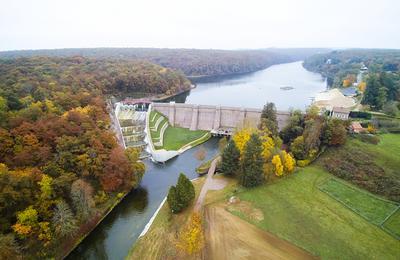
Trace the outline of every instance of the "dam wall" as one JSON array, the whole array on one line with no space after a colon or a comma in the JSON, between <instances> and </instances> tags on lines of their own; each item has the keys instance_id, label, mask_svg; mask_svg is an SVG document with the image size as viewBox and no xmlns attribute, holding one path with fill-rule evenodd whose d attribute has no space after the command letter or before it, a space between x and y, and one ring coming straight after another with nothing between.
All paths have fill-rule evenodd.
<instances>
[{"instance_id":1,"label":"dam wall","mask_svg":"<svg viewBox=\"0 0 400 260\"><path fill-rule=\"evenodd\" d=\"M259 122L262 109L216 106L175 103L152 103L153 108L163 114L168 118L171 125L186 128L193 130L205 130L209 131L224 128L234 128L243 126L245 124L256 127ZM281 129L286 125L290 116L290 113L286 111L277 111L278 128Z\"/></svg>"}]
</instances>

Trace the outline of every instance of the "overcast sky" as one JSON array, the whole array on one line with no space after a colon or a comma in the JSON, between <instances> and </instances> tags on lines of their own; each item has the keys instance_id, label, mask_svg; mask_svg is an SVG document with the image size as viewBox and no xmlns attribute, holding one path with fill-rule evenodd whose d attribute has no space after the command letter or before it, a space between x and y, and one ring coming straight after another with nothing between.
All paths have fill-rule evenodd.
<instances>
[{"instance_id":1,"label":"overcast sky","mask_svg":"<svg viewBox=\"0 0 400 260\"><path fill-rule=\"evenodd\" d=\"M145 47L229 49L279 47L351 47L374 48L400 48L400 0L394 0L273 0L159 0L46 0L0 0L0 50L91 47Z\"/></svg>"}]
</instances>

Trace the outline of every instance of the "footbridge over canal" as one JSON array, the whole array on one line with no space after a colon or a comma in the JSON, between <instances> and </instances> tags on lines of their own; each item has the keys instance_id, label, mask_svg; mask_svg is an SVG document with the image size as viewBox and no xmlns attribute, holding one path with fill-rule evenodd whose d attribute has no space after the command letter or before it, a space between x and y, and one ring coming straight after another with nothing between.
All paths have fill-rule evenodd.
<instances>
[{"instance_id":1,"label":"footbridge over canal","mask_svg":"<svg viewBox=\"0 0 400 260\"><path fill-rule=\"evenodd\" d=\"M171 125L187 128L194 130L204 130L211 131L211 133L218 135L231 135L233 130L237 127L241 127L244 124L248 124L252 126L256 126L259 123L262 109L217 106L174 103L152 103L152 108L163 114L168 118ZM277 111L278 128L281 129L287 124L290 116L290 113L286 111Z\"/></svg>"}]
</instances>

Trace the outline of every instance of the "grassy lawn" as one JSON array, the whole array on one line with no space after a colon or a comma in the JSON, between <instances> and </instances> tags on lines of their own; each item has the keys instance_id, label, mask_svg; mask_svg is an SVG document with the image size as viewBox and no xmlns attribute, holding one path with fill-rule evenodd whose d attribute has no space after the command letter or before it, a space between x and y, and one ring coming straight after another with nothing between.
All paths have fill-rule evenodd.
<instances>
[{"instance_id":1,"label":"grassy lawn","mask_svg":"<svg viewBox=\"0 0 400 260\"><path fill-rule=\"evenodd\" d=\"M200 130L192 131L186 128L174 127L169 126L166 130L164 136L164 149L169 150L178 150L187 144L192 142L200 138L208 133L207 131ZM208 140L209 137L204 140L204 141Z\"/></svg>"},{"instance_id":2,"label":"grassy lawn","mask_svg":"<svg viewBox=\"0 0 400 260\"><path fill-rule=\"evenodd\" d=\"M166 123L168 123L168 119L166 117L160 122L156 131L151 130L152 126L154 128L158 118L162 116L159 112L155 111L151 111L149 119L150 134L156 149L174 150L178 150L188 144L192 142L191 146L195 146L202 143L206 141L210 138L210 134L207 135L208 131L199 130L193 131L187 128L175 127L169 125L165 130L164 135L163 146L157 146L156 144L159 140L161 128Z\"/></svg>"},{"instance_id":3,"label":"grassy lawn","mask_svg":"<svg viewBox=\"0 0 400 260\"><path fill-rule=\"evenodd\" d=\"M384 223L383 227L393 234L393 235L398 237L399 240L400 238L400 209L399 209Z\"/></svg>"},{"instance_id":4,"label":"grassy lawn","mask_svg":"<svg viewBox=\"0 0 400 260\"><path fill-rule=\"evenodd\" d=\"M237 194L242 201L249 202L254 207L262 211L264 216L264 220L256 221L237 211L232 211L232 213L263 229L268 231L301 247L315 255L325 259L399 259L400 253L400 242L378 227L372 224L323 192L317 187L332 176L317 166L310 166L292 175L277 181L249 190L239 191ZM394 226L399 224L395 221Z\"/></svg>"},{"instance_id":5,"label":"grassy lawn","mask_svg":"<svg viewBox=\"0 0 400 260\"><path fill-rule=\"evenodd\" d=\"M321 190L327 193L335 199L342 203L374 224L379 225L392 213L400 206L390 201L381 199L367 192L351 186L333 178L331 178L320 186Z\"/></svg>"},{"instance_id":6,"label":"grassy lawn","mask_svg":"<svg viewBox=\"0 0 400 260\"><path fill-rule=\"evenodd\" d=\"M365 142L355 138L349 138L344 146L338 147L331 147L318 159L317 164L321 165L332 174L374 194L381 196L393 201L400 202L400 197L399 193L400 185L400 134L383 134L379 136L380 142L376 145Z\"/></svg>"},{"instance_id":7,"label":"grassy lawn","mask_svg":"<svg viewBox=\"0 0 400 260\"><path fill-rule=\"evenodd\" d=\"M389 174L397 175L397 177L400 177L400 134L383 134L379 136L381 141L376 145L371 145L360 142L362 147L376 154L377 154L376 161L380 166L384 168L387 172Z\"/></svg>"}]
</instances>

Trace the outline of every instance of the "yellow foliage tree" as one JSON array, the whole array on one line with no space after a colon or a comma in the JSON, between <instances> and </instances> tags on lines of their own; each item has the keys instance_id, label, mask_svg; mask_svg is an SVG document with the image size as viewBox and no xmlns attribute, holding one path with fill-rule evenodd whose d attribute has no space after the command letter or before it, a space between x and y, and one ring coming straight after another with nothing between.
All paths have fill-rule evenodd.
<instances>
[{"instance_id":1,"label":"yellow foliage tree","mask_svg":"<svg viewBox=\"0 0 400 260\"><path fill-rule=\"evenodd\" d=\"M264 136L261 137L262 144L263 148L262 155L265 160L268 161L271 159L272 153L275 146L275 143L273 139L269 136L264 135Z\"/></svg>"},{"instance_id":2,"label":"yellow foliage tree","mask_svg":"<svg viewBox=\"0 0 400 260\"><path fill-rule=\"evenodd\" d=\"M236 145L239 150L241 155L243 154L244 148L250 137L252 133L256 132L257 131L253 128L247 128L247 127L239 130L233 135L233 139Z\"/></svg>"},{"instance_id":3,"label":"yellow foliage tree","mask_svg":"<svg viewBox=\"0 0 400 260\"><path fill-rule=\"evenodd\" d=\"M21 238L25 238L30 235L33 231L33 230L38 224L38 212L31 206L26 209L17 213L17 223L14 225L12 227L15 233Z\"/></svg>"},{"instance_id":4,"label":"yellow foliage tree","mask_svg":"<svg viewBox=\"0 0 400 260\"><path fill-rule=\"evenodd\" d=\"M39 185L41 190L41 197L44 199L49 199L52 193L52 181L53 181L52 177L49 176L43 173L41 181L38 182Z\"/></svg>"},{"instance_id":5,"label":"yellow foliage tree","mask_svg":"<svg viewBox=\"0 0 400 260\"><path fill-rule=\"evenodd\" d=\"M375 134L376 132L376 128L371 124L369 124L367 128L367 131L372 134Z\"/></svg>"},{"instance_id":6,"label":"yellow foliage tree","mask_svg":"<svg viewBox=\"0 0 400 260\"><path fill-rule=\"evenodd\" d=\"M365 92L366 86L366 82L363 82L359 83L358 87L359 91L364 92Z\"/></svg>"},{"instance_id":7,"label":"yellow foliage tree","mask_svg":"<svg viewBox=\"0 0 400 260\"><path fill-rule=\"evenodd\" d=\"M283 150L282 153L282 157L283 159L285 172L289 173L293 172L294 168L296 163L295 160L290 154Z\"/></svg>"},{"instance_id":8,"label":"yellow foliage tree","mask_svg":"<svg viewBox=\"0 0 400 260\"><path fill-rule=\"evenodd\" d=\"M280 156L278 155L274 155L272 159L272 163L274 167L274 171L276 176L282 176L283 174L283 167Z\"/></svg>"},{"instance_id":9,"label":"yellow foliage tree","mask_svg":"<svg viewBox=\"0 0 400 260\"><path fill-rule=\"evenodd\" d=\"M202 226L202 222L201 217L199 213L195 212L196 213L193 213L190 219L188 224L185 226L180 235L177 247L190 255L198 252L203 248L204 244L204 236Z\"/></svg>"}]
</instances>

